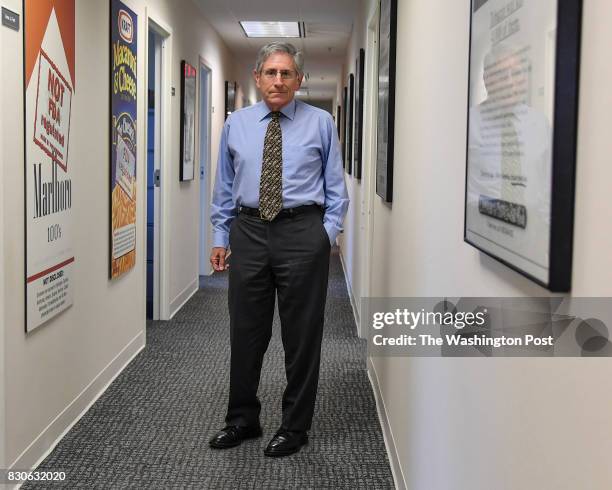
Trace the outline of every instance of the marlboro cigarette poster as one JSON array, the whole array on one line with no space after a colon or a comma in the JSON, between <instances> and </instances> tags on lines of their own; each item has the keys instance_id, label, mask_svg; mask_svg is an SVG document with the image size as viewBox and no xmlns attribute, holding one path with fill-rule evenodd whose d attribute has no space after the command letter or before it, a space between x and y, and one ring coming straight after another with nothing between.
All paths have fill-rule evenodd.
<instances>
[{"instance_id":1,"label":"marlboro cigarette poster","mask_svg":"<svg viewBox=\"0 0 612 490\"><path fill-rule=\"evenodd\" d=\"M136 258L136 155L137 119L137 15L118 0L111 0L110 32L111 50L110 56L111 64L110 97L111 101L110 156L111 199L110 262L110 278L116 278L134 267Z\"/></svg>"},{"instance_id":2,"label":"marlboro cigarette poster","mask_svg":"<svg viewBox=\"0 0 612 490\"><path fill-rule=\"evenodd\" d=\"M73 301L73 272L75 264L73 249L73 170L78 163L71 158L71 110L74 104L75 88L75 0L24 0L24 46L25 134L26 264L26 331L31 331L70 307Z\"/></svg>"}]
</instances>

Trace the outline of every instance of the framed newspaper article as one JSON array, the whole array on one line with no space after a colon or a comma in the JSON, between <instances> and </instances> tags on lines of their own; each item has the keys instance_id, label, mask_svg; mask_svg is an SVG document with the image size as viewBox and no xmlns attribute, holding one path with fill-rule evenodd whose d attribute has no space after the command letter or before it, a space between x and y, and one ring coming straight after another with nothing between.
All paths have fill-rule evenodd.
<instances>
[{"instance_id":1,"label":"framed newspaper article","mask_svg":"<svg viewBox=\"0 0 612 490\"><path fill-rule=\"evenodd\" d=\"M472 0L471 5L471 26L470 45L464 241L553 292L570 291L571 283L575 160L576 148L581 0Z\"/></svg>"}]
</instances>

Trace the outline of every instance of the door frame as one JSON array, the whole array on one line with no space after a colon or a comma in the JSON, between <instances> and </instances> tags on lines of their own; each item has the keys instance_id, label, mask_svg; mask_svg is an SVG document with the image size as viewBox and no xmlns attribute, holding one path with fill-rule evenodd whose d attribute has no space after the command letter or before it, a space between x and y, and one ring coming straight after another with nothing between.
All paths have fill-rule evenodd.
<instances>
[{"instance_id":1,"label":"door frame","mask_svg":"<svg viewBox=\"0 0 612 490\"><path fill-rule=\"evenodd\" d=\"M198 131L199 135L197 152L200 171L200 177L199 181L200 205L199 262L198 269L199 275L211 275L213 271L207 258L212 245L212 227L210 223L210 206L212 191L212 177L211 147L212 141L211 131L212 119L212 81L213 71L210 64L203 57L199 56L198 74L200 78L198 85ZM202 86L204 82L203 74L206 78L207 87L206 100L206 108L202 112ZM202 134L202 119L206 117L206 134ZM201 155L202 143L206 141L206 155ZM201 173L204 165L204 180L201 179ZM204 235L205 241L201 241Z\"/></svg>"},{"instance_id":2,"label":"door frame","mask_svg":"<svg viewBox=\"0 0 612 490\"><path fill-rule=\"evenodd\" d=\"M376 191L375 184L376 175L377 145L378 75L379 7L377 1L367 22L364 97L365 106L364 149L363 154L365 158L364 173L365 190L364 211L365 216L364 231L364 245L362 249L361 269L362 299L373 296L372 285L372 274L374 254L373 250L374 226L374 207ZM365 319L361 314L358 329L359 337L366 338L368 325L364 324Z\"/></svg>"},{"instance_id":3,"label":"door frame","mask_svg":"<svg viewBox=\"0 0 612 490\"><path fill-rule=\"evenodd\" d=\"M162 37L161 68L160 111L161 115L159 153L161 158L159 167L160 173L160 185L159 212L155 212L158 221L154 225L159 231L158 257L159 263L159 286L158 295L154 295L154 313L156 309L156 300L159 307L159 320L170 320L169 277L169 194L168 185L170 181L171 169L168 165L172 162L171 147L171 103L172 63L172 29L151 10L149 6L145 10L146 53L148 53L148 34L150 29ZM143 107L144 117L145 135L148 135L147 107ZM148 54L145 64L145 87L148 87ZM145 285L146 283L146 253L144 259L145 265L144 269ZM146 221L145 219L143 230L145 241L146 239ZM146 304L146 286L145 288L143 304ZM146 191L143 201L146 210Z\"/></svg>"}]
</instances>

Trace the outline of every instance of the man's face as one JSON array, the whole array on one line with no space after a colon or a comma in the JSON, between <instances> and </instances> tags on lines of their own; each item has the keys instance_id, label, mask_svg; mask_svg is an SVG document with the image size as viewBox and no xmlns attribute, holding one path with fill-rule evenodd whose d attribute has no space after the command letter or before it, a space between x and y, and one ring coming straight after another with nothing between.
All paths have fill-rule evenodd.
<instances>
[{"instance_id":1,"label":"man's face","mask_svg":"<svg viewBox=\"0 0 612 490\"><path fill-rule=\"evenodd\" d=\"M269 56L262 65L261 72L253 72L257 88L260 90L263 99L271 111L278 111L292 100L296 91L301 87L302 77L297 73L292 56L286 53L280 52L276 52Z\"/></svg>"}]
</instances>

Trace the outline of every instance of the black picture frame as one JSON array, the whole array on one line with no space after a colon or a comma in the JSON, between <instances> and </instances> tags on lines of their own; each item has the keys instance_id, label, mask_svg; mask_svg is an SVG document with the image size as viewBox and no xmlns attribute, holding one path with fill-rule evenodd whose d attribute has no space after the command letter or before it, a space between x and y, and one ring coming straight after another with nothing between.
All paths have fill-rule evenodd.
<instances>
[{"instance_id":1,"label":"black picture frame","mask_svg":"<svg viewBox=\"0 0 612 490\"><path fill-rule=\"evenodd\" d=\"M341 125L342 121L341 110L342 110L340 105L337 105L336 116L336 123L338 135L339 140L341 137Z\"/></svg>"},{"instance_id":2,"label":"black picture frame","mask_svg":"<svg viewBox=\"0 0 612 490\"><path fill-rule=\"evenodd\" d=\"M236 101L237 83L233 82L225 81L225 120L233 112L235 111Z\"/></svg>"},{"instance_id":3,"label":"black picture frame","mask_svg":"<svg viewBox=\"0 0 612 490\"><path fill-rule=\"evenodd\" d=\"M378 59L378 95L377 138L376 185L376 193L386 202L391 203L393 198L394 131L395 105L396 44L397 18L397 0L380 0Z\"/></svg>"},{"instance_id":4,"label":"black picture frame","mask_svg":"<svg viewBox=\"0 0 612 490\"><path fill-rule=\"evenodd\" d=\"M556 33L548 21L537 38L543 44L548 33L554 33L555 57L549 56L545 48L519 36L519 31L508 35L502 22L517 22L506 9L500 17L499 27L504 44L497 43L483 55L486 48L473 41L483 30L496 28L487 26L495 16L486 10L497 6L492 2L484 8L486 2L473 0L471 4L470 49L470 68L468 78L468 129L466 139L466 174L464 208L464 241L485 254L552 292L567 292L571 290L576 151L582 0L555 1L556 11L549 12L553 23L556 15ZM512 88L513 97L522 97L509 108L504 100L503 114L512 114L511 125L496 116L494 101L488 102L496 82L492 74L511 73L500 83L523 84L527 89ZM525 135L534 138L541 118L550 125L545 150L536 154ZM478 105L474 100L474 75L478 62L481 66L486 96ZM501 128L498 135L498 156L492 149L495 134L487 127L487 138L480 138L486 124L485 109ZM544 83L534 84L540 88L534 97L533 79L548 68L551 74ZM534 162L539 162L543 179L532 178ZM537 101L541 94L550 94L551 108ZM513 172L507 169L510 155L519 164ZM542 2L517 4L521 7L541 8ZM515 196L503 189L512 186L521 190ZM530 12L521 12L514 15L538 18ZM514 136L513 142L508 143L507 133ZM522 131L521 120L530 124ZM499 229L506 235L493 235ZM498 190L497 196L492 190L495 184ZM491 31L491 38L495 40L497 34ZM487 235L486 227L494 230ZM546 54L537 58L539 52Z\"/></svg>"},{"instance_id":5,"label":"black picture frame","mask_svg":"<svg viewBox=\"0 0 612 490\"><path fill-rule=\"evenodd\" d=\"M363 139L363 120L364 98L364 81L365 51L362 47L356 60L356 75L354 123L354 134L353 163L354 175L359 181L362 176L362 161Z\"/></svg>"},{"instance_id":6,"label":"black picture frame","mask_svg":"<svg viewBox=\"0 0 612 490\"><path fill-rule=\"evenodd\" d=\"M346 168L346 151L347 147L346 143L347 135L347 125L348 113L347 109L348 101L348 88L345 86L343 89L343 100L342 107L343 115L342 120L343 118L342 125L342 136L341 140L342 146L342 160L343 168Z\"/></svg>"},{"instance_id":7,"label":"black picture frame","mask_svg":"<svg viewBox=\"0 0 612 490\"><path fill-rule=\"evenodd\" d=\"M195 131L196 97L196 87L197 71L195 67L183 59L181 62L181 78L180 123L180 181L189 181L195 179Z\"/></svg>"},{"instance_id":8,"label":"black picture frame","mask_svg":"<svg viewBox=\"0 0 612 490\"><path fill-rule=\"evenodd\" d=\"M347 118L347 138L345 143L346 145L346 164L345 169L350 176L352 172L353 156L353 124L354 120L353 116L354 106L354 75L349 73L348 98L347 109L348 113Z\"/></svg>"}]
</instances>

